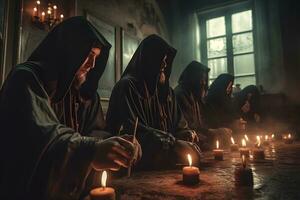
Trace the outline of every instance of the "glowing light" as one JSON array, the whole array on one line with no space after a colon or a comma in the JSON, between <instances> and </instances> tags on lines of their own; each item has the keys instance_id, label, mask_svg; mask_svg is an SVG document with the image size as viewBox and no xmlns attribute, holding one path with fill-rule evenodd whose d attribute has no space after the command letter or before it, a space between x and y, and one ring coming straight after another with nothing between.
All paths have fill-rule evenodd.
<instances>
[{"instance_id":1,"label":"glowing light","mask_svg":"<svg viewBox=\"0 0 300 200\"><path fill-rule=\"evenodd\" d=\"M247 135L245 134L244 136L247 142L248 140L249 142L249 139Z\"/></svg>"},{"instance_id":2,"label":"glowing light","mask_svg":"<svg viewBox=\"0 0 300 200\"><path fill-rule=\"evenodd\" d=\"M101 181L102 188L103 186L105 189L106 185L107 177L107 172L105 171L103 171Z\"/></svg>"},{"instance_id":3,"label":"glowing light","mask_svg":"<svg viewBox=\"0 0 300 200\"><path fill-rule=\"evenodd\" d=\"M232 144L235 144L234 138L232 136L231 139Z\"/></svg>"},{"instance_id":4,"label":"glowing light","mask_svg":"<svg viewBox=\"0 0 300 200\"><path fill-rule=\"evenodd\" d=\"M246 140L244 139L242 139L242 146L245 147L246 147Z\"/></svg>"},{"instance_id":5,"label":"glowing light","mask_svg":"<svg viewBox=\"0 0 300 200\"><path fill-rule=\"evenodd\" d=\"M219 149L219 141L217 139L216 144L216 148Z\"/></svg>"},{"instance_id":6,"label":"glowing light","mask_svg":"<svg viewBox=\"0 0 300 200\"><path fill-rule=\"evenodd\" d=\"M192 165L192 158L190 154L187 154L187 158L189 163L190 168Z\"/></svg>"}]
</instances>

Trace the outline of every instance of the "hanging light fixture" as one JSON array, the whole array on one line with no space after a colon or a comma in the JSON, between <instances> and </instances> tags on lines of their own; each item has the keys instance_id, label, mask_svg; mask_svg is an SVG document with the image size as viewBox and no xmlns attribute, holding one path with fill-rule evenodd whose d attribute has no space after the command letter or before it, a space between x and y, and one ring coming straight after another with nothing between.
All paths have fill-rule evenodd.
<instances>
[{"instance_id":1,"label":"hanging light fixture","mask_svg":"<svg viewBox=\"0 0 300 200\"><path fill-rule=\"evenodd\" d=\"M58 6L54 4L50 3L48 3L48 5L44 7L42 7L41 1L36 1L35 6L33 9L32 18L32 23L39 28L45 30L49 30L56 25L64 20L64 16L61 12L61 14L58 14Z\"/></svg>"}]
</instances>

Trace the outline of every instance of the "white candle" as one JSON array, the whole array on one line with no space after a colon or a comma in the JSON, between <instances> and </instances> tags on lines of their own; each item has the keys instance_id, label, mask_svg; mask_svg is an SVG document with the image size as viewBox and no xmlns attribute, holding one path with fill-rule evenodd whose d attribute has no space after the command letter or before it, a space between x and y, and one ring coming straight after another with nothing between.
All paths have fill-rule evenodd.
<instances>
[{"instance_id":1,"label":"white candle","mask_svg":"<svg viewBox=\"0 0 300 200\"><path fill-rule=\"evenodd\" d=\"M53 11L54 19L58 18L57 17L57 6L55 4L53 7Z\"/></svg>"}]
</instances>

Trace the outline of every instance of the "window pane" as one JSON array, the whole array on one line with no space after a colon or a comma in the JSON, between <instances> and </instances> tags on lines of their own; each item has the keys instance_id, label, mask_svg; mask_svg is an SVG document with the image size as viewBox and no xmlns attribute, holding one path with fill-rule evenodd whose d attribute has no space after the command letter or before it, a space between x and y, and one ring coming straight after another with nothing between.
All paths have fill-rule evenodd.
<instances>
[{"instance_id":1,"label":"window pane","mask_svg":"<svg viewBox=\"0 0 300 200\"><path fill-rule=\"evenodd\" d=\"M233 52L234 54L243 53L252 52L253 50L253 39L252 32L248 33L241 34L235 35L234 35L232 39L233 43Z\"/></svg>"},{"instance_id":2,"label":"window pane","mask_svg":"<svg viewBox=\"0 0 300 200\"><path fill-rule=\"evenodd\" d=\"M208 61L208 67L211 69L209 73L209 77L212 78L216 78L219 74L224 73L228 72L227 71L227 58L220 58L216 59L212 59Z\"/></svg>"},{"instance_id":3,"label":"window pane","mask_svg":"<svg viewBox=\"0 0 300 200\"><path fill-rule=\"evenodd\" d=\"M232 32L235 33L245 31L252 30L252 12L251 10L247 10L249 11L240 12L232 15Z\"/></svg>"},{"instance_id":4,"label":"window pane","mask_svg":"<svg viewBox=\"0 0 300 200\"><path fill-rule=\"evenodd\" d=\"M251 76L247 77L236 77L234 82L235 86L236 84L240 84L242 86L240 86L242 89L247 86L250 85L256 85L256 80L255 76Z\"/></svg>"},{"instance_id":5,"label":"window pane","mask_svg":"<svg viewBox=\"0 0 300 200\"><path fill-rule=\"evenodd\" d=\"M226 56L226 39L224 36L223 38L213 39L207 41L208 58L218 57L222 56Z\"/></svg>"},{"instance_id":6,"label":"window pane","mask_svg":"<svg viewBox=\"0 0 300 200\"><path fill-rule=\"evenodd\" d=\"M206 21L207 33L207 38L219 36L225 35L225 17L217 17L219 18L214 18Z\"/></svg>"},{"instance_id":7,"label":"window pane","mask_svg":"<svg viewBox=\"0 0 300 200\"><path fill-rule=\"evenodd\" d=\"M248 54L244 55L234 56L234 69L235 75L239 75L254 74L255 72L254 55L252 54Z\"/></svg>"}]
</instances>

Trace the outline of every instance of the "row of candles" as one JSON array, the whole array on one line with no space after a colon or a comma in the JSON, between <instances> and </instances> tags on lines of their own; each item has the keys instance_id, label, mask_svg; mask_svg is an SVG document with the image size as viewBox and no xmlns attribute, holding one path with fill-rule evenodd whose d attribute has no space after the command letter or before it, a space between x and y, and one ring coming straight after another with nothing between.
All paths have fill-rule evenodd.
<instances>
[{"instance_id":1,"label":"row of candles","mask_svg":"<svg viewBox=\"0 0 300 200\"><path fill-rule=\"evenodd\" d=\"M58 7L55 5L51 6L48 6L47 11L47 16L48 20L53 19L51 20L58 21L63 21L64 17L63 13L62 15L61 13L58 18L57 13ZM36 1L36 5L33 9L33 13L32 17L37 19L42 22L46 21L45 20L46 14L46 12L44 11L41 12L41 3L40 1Z\"/></svg>"},{"instance_id":2,"label":"row of candles","mask_svg":"<svg viewBox=\"0 0 300 200\"><path fill-rule=\"evenodd\" d=\"M231 144L230 148L233 152L239 150L242 161L242 167L236 168L235 172L235 176L236 184L242 186L249 186L253 185L253 176L252 169L247 167L247 159L250 155L250 150L247 146L247 142L251 142L246 134L244 137L241 141L242 145L241 149L234 141L233 137L231 137ZM90 196L91 200L115 200L115 190L110 187L106 187L107 173L105 170L102 174L101 183L102 187L96 188L90 191ZM192 165L192 158L190 154L187 154L188 166L183 167L182 173L183 175L183 183L187 185L192 185L196 184L200 182L200 172L199 168ZM256 136L256 141L255 146L252 150L253 160L260 160L265 158L264 150L260 145L269 145L269 141L274 141L274 134L272 134L271 138L266 134L264 140L265 141L261 142L263 136ZM220 148L220 144L218 140L216 142L216 149L213 150L215 160L223 160L223 154L224 150ZM290 133L283 137L285 143L290 144L294 141Z\"/></svg>"}]
</instances>

